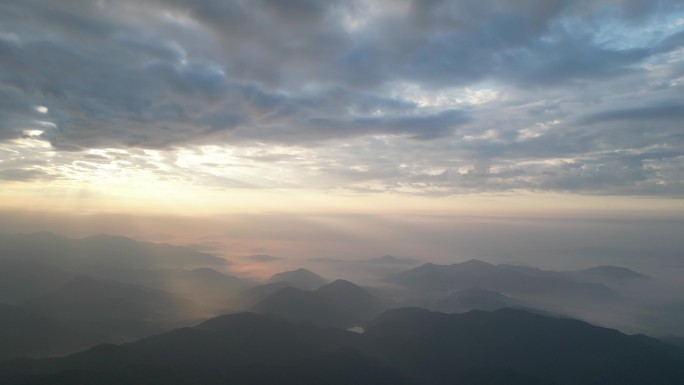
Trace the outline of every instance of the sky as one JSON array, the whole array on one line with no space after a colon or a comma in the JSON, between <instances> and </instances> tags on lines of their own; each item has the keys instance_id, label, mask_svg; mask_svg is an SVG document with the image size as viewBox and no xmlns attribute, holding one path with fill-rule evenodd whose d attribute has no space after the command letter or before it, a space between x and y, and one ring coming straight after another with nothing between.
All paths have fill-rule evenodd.
<instances>
[{"instance_id":1,"label":"sky","mask_svg":"<svg viewBox=\"0 0 684 385\"><path fill-rule=\"evenodd\" d=\"M536 227L513 239L537 239L538 230L561 218L590 224L557 231L576 246L595 246L583 229L595 227L613 233L627 220L632 224L631 239L662 240L633 246L629 251L662 249L668 263L684 249L677 221L684 217L684 5L681 1L609 0L439 1L231 0L67 1L0 1L0 229L7 232L51 230L80 236L99 231L193 243L220 233L224 253L270 252L291 255L375 254L384 250L413 255L428 253L445 257L467 249L471 255L502 255L505 244L472 243L471 236L454 245L452 230L473 222L500 221L507 226L483 226L478 234L509 237L519 233L518 218L536 221ZM619 249L623 238L606 236L603 248ZM350 247L358 232L374 246ZM422 249L410 248L411 234L420 234ZM318 246L322 229L327 229L332 243ZM239 234L252 233L247 243Z\"/></svg>"}]
</instances>

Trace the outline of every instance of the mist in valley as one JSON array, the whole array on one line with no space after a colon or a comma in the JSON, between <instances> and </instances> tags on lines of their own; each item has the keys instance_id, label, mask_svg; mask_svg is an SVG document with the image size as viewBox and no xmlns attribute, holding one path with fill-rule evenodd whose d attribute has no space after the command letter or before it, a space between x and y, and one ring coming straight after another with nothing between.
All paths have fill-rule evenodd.
<instances>
[{"instance_id":1,"label":"mist in valley","mask_svg":"<svg viewBox=\"0 0 684 385\"><path fill-rule=\"evenodd\" d=\"M310 335L336 329L351 336L323 337L347 341L301 354L309 359L338 348L357 350L383 362L381 366L364 362L377 370L388 370L378 376L389 381L415 381L440 384L444 369L435 363L434 373L409 368L416 360L398 356L373 335L398 332L394 323L413 325L401 332L411 334L436 327L434 333L477 317L495 317L478 329L466 333L484 333L490 322L509 322L536 339L534 322L589 322L581 328L602 327L574 337L589 345L597 343L591 333L622 333L622 337L649 335L649 344L663 344L659 349L672 349L676 357L684 334L684 300L681 281L649 273L616 264L630 260L629 256L611 259L615 264L588 265L582 268L540 268L533 265L541 256L515 257L479 259L455 256L450 262L443 257L382 255L375 257L287 257L264 254L241 255L227 259L207 252L195 243L186 246L139 241L127 237L101 234L82 238L71 238L49 232L2 235L0 245L0 361L0 377L11 383L31 383L32 378L45 378L46 383L70 383L73 375L57 374L72 368L87 369L95 382L106 376L125 374L122 384L134 378L167 378L153 373L131 374L128 365L148 365L148 355L157 363L187 362L176 354L163 358L156 353L141 353L148 349L158 349L153 341L177 338L187 330L202 330L215 323L228 322L233 326L220 332L239 333L262 322L278 322L278 326L268 326L257 349L261 352L247 361L283 365L285 360L264 357L272 338L294 338L292 333ZM459 374L465 383L481 376L498 381L537 381L566 378L558 373L546 374L527 365L496 364L510 369L480 371L481 364L492 365L498 360L483 351L482 363L465 364ZM205 377L208 383L232 383L224 378L236 375L235 380L262 383L241 365L245 363L217 353L211 360L225 361L244 369ZM582 255L568 263L569 256L546 261L544 266L582 265ZM172 348L183 350L202 343L201 333ZM297 328L277 337L267 337L273 328ZM95 366L79 364L82 355L98 357ZM564 233L556 239L535 245L542 250L562 241ZM65 356L49 366L37 358ZM262 317L246 323L229 317ZM96 352L121 345L123 352ZM516 342L525 353L533 348L520 341ZM298 367L296 377L312 375ZM121 354L125 356L125 369L118 361ZM663 253L663 269L667 268L667 253ZM577 333L563 330L561 324L555 333ZM367 379L356 379L349 383L364 383ZM506 245L491 245L493 250ZM460 326L459 333L470 327ZM643 263L633 259L631 265Z\"/></svg>"},{"instance_id":2,"label":"mist in valley","mask_svg":"<svg viewBox=\"0 0 684 385\"><path fill-rule=\"evenodd\" d=\"M684 385L684 3L680 0L349 0L82 0L60 1L0 1L0 385Z\"/></svg>"}]
</instances>

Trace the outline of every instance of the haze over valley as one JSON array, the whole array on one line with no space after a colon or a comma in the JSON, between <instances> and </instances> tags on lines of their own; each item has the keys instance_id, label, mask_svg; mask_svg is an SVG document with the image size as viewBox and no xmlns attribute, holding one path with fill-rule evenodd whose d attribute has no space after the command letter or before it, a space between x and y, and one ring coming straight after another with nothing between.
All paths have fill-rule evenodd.
<instances>
[{"instance_id":1,"label":"haze over valley","mask_svg":"<svg viewBox=\"0 0 684 385\"><path fill-rule=\"evenodd\" d=\"M0 1L0 385L259 385L264 384L519 385L684 385L684 3L680 0L76 0L56 1Z\"/></svg>"}]
</instances>

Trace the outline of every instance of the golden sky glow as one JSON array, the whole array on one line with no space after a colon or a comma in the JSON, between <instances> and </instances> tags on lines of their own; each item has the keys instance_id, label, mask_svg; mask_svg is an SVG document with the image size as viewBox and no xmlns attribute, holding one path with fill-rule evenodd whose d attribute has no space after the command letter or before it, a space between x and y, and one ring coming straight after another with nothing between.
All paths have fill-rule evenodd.
<instances>
[{"instance_id":1,"label":"golden sky glow","mask_svg":"<svg viewBox=\"0 0 684 385\"><path fill-rule=\"evenodd\" d=\"M375 253L398 239L390 229L402 232L401 222L417 231L447 232L452 223L439 218L611 218L675 220L684 214L684 141L682 134L684 83L680 70L684 61L684 10L678 2L643 2L638 8L624 2L599 2L590 7L581 2L521 3L494 0L492 7L469 7L464 2L354 1L319 7L307 2L216 2L204 9L203 2L122 2L10 2L0 5L0 205L7 218L24 218L19 226L6 219L4 231L60 230L60 222L72 217L75 225L61 227L71 233L117 232L152 240L162 232L175 243L195 243L214 232L198 222L231 217L229 226L249 232L251 241L236 241L234 235L219 236L223 253L247 252L262 248L293 255L305 249L303 238L312 243L307 255L345 249L344 239L367 247L347 251ZM445 256L461 247L444 234L432 252ZM323 229L337 235L322 239L299 232ZM254 235L259 228L278 224L286 229ZM159 217L193 224L171 226ZM301 227L297 230L279 217L289 217ZM405 249L417 254L419 249L407 242ZM430 248L428 241L415 241L421 247Z\"/></svg>"}]
</instances>

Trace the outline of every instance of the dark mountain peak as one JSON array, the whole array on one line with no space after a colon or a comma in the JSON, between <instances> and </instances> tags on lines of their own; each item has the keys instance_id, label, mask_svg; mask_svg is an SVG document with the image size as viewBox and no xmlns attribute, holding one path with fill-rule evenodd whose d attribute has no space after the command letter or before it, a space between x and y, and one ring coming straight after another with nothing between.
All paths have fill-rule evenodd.
<instances>
[{"instance_id":1,"label":"dark mountain peak","mask_svg":"<svg viewBox=\"0 0 684 385\"><path fill-rule=\"evenodd\" d=\"M298 288L311 290L316 289L328 283L327 280L309 270L302 268L300 268L295 270L278 273L274 275L265 282L267 283L284 282L288 282L293 286Z\"/></svg>"},{"instance_id":2,"label":"dark mountain peak","mask_svg":"<svg viewBox=\"0 0 684 385\"><path fill-rule=\"evenodd\" d=\"M651 279L648 276L630 269L622 267L606 265L602 265L580 271L580 273L606 277L609 278L621 280L626 279Z\"/></svg>"},{"instance_id":3,"label":"dark mountain peak","mask_svg":"<svg viewBox=\"0 0 684 385\"><path fill-rule=\"evenodd\" d=\"M357 326L377 315L384 307L382 301L364 289L348 281L342 280L337 280L316 290L304 290L288 287L266 297L251 308L258 313L272 315L296 323L309 323L320 326L334 326L346 328Z\"/></svg>"},{"instance_id":4,"label":"dark mountain peak","mask_svg":"<svg viewBox=\"0 0 684 385\"><path fill-rule=\"evenodd\" d=\"M312 293L312 291L306 290L291 286L286 282L279 282L275 283L278 284L282 283L286 285L280 289L276 290L273 294L275 296L281 296L281 297L285 296L298 295L302 294L307 295L307 293Z\"/></svg>"},{"instance_id":5,"label":"dark mountain peak","mask_svg":"<svg viewBox=\"0 0 684 385\"><path fill-rule=\"evenodd\" d=\"M358 296L370 296L369 292L355 284L349 281L341 279L338 279L333 282L323 286L318 289L317 292L327 295L342 295L347 296L351 295Z\"/></svg>"}]
</instances>

